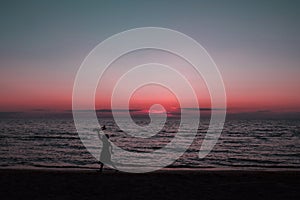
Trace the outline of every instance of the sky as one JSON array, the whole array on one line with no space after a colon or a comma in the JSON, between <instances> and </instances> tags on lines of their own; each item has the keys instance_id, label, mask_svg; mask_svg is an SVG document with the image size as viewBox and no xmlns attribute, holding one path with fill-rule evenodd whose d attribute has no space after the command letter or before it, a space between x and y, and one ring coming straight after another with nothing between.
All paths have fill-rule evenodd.
<instances>
[{"instance_id":1,"label":"sky","mask_svg":"<svg viewBox=\"0 0 300 200\"><path fill-rule=\"evenodd\" d=\"M300 112L300 23L300 5L299 1L168 1L66 1L1 1L0 12L0 112L38 110L71 110L73 84L77 71L87 54L98 44L110 36L129 29L141 27L163 27L179 31L193 38L207 50L219 68L225 84L228 109L239 112L252 111ZM160 102L164 102L171 107L178 105L172 94L168 94L167 90L153 94L156 89L150 88L151 95L145 91L137 91L131 102L131 107L141 107L153 103L153 95ZM104 85L109 85L113 75L121 71L123 63L120 61L99 88L100 99L96 100L97 107L104 108L109 105L109 98L103 98L109 89ZM200 81L191 80L196 86L197 95L203 99L199 104L204 107L211 106L203 85ZM154 55L148 52L141 52L145 57ZM170 62L175 65L179 63L173 58ZM192 79L193 73L187 71L188 75ZM161 55L156 52L156 58Z\"/></svg>"}]
</instances>

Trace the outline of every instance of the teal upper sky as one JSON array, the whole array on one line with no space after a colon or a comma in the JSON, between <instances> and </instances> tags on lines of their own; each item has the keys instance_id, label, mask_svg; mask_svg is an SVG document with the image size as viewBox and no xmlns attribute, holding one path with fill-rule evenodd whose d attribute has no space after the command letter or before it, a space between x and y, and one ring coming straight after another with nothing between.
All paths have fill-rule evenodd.
<instances>
[{"instance_id":1,"label":"teal upper sky","mask_svg":"<svg viewBox=\"0 0 300 200\"><path fill-rule=\"evenodd\" d=\"M248 51L266 51L298 57L299 53L300 27L299 23L300 17L300 1L225 1L177 1L6 1L2 1L0 7L1 43L0 50L2 59L17 56L21 59L30 59L39 56L43 59L50 59L55 58L60 54L84 54L97 43L114 34L132 28L147 26L156 26L174 29L185 33L196 39L211 51L219 51L241 49Z\"/></svg>"}]
</instances>

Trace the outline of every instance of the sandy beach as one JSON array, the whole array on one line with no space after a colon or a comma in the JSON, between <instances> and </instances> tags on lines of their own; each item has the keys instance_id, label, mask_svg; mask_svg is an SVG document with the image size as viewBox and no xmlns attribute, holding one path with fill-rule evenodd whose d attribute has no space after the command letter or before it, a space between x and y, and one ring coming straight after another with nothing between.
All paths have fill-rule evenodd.
<instances>
[{"instance_id":1,"label":"sandy beach","mask_svg":"<svg viewBox=\"0 0 300 200\"><path fill-rule=\"evenodd\" d=\"M102 175L94 170L23 170L1 169L0 192L1 199L300 199L300 171L212 171L190 170L185 171L179 170L160 171L144 174L132 174L110 171L105 171Z\"/></svg>"}]
</instances>

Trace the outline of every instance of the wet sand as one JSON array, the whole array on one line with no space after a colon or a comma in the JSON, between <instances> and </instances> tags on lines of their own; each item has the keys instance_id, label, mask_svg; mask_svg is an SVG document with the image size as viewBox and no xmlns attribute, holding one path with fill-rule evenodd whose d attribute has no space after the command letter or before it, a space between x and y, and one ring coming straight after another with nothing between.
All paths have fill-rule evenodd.
<instances>
[{"instance_id":1,"label":"wet sand","mask_svg":"<svg viewBox=\"0 0 300 200\"><path fill-rule=\"evenodd\" d=\"M7 199L111 199L210 199L300 199L300 171L211 171L191 170L185 171L179 170L161 171L143 174L131 174L118 172L106 171L102 174L94 170L20 170L2 169L0 172L0 196L2 200Z\"/></svg>"}]
</instances>

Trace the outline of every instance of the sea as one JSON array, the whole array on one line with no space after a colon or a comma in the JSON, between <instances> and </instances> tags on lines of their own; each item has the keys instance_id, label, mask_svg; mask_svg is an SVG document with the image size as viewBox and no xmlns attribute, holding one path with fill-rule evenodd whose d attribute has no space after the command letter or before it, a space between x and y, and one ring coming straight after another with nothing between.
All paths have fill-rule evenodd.
<instances>
[{"instance_id":1,"label":"sea","mask_svg":"<svg viewBox=\"0 0 300 200\"><path fill-rule=\"evenodd\" d=\"M197 134L193 142L185 152L172 163L164 168L167 169L204 169L212 170L216 169L233 170L277 170L300 169L300 119L226 119L223 130L216 144L210 153L202 159L198 157L199 150L208 128L209 124L209 119L203 119L197 130ZM0 117L0 168L43 169L99 169L99 162L86 148L83 144L78 134L74 124L73 118L69 116L63 117L50 117L46 116L32 117L12 117ZM119 147L134 152L144 152L157 150L167 144L177 134L178 126L180 122L179 118L168 119L164 126L155 136L155 142L150 143L142 140L137 141L127 137L125 132L121 130L111 117L101 121L106 127L105 133L110 136L110 141ZM148 119L139 118L135 120L136 124L142 125L146 123Z\"/></svg>"}]
</instances>

